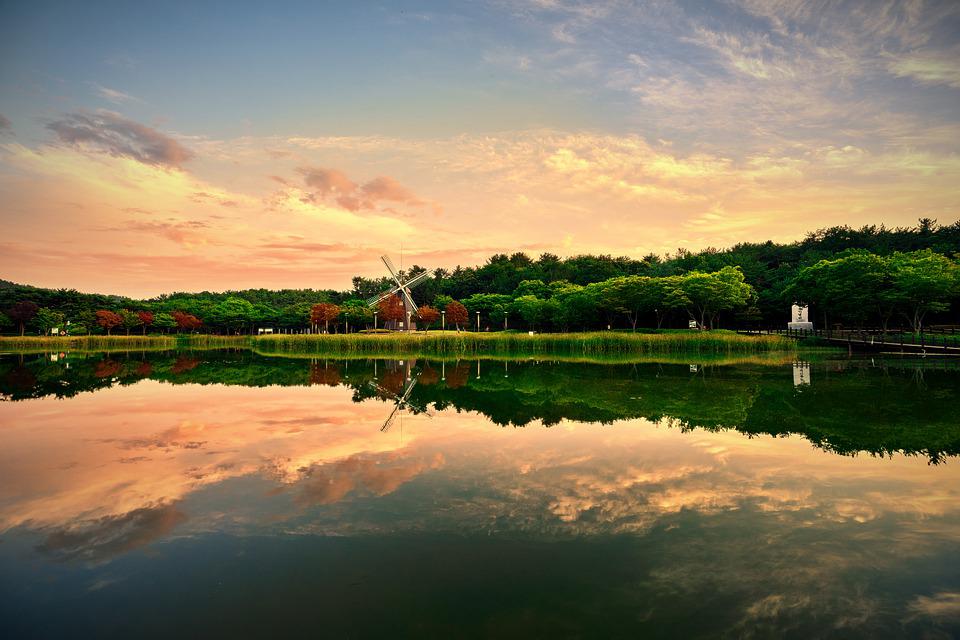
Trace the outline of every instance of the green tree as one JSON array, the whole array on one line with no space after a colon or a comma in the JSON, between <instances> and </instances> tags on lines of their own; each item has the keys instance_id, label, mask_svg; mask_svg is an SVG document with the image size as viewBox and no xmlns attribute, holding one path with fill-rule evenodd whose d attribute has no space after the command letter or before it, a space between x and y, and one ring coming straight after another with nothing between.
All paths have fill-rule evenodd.
<instances>
[{"instance_id":1,"label":"green tree","mask_svg":"<svg viewBox=\"0 0 960 640\"><path fill-rule=\"evenodd\" d=\"M504 314L507 313L512 302L511 296L502 294L475 294L462 301L463 305L469 310L472 318L479 311L482 317L486 317L489 321L499 325L503 322Z\"/></svg>"},{"instance_id":2,"label":"green tree","mask_svg":"<svg viewBox=\"0 0 960 640\"><path fill-rule=\"evenodd\" d=\"M347 326L361 327L371 323L373 319L373 310L365 301L356 299L347 300L341 305L339 317L343 319Z\"/></svg>"},{"instance_id":3,"label":"green tree","mask_svg":"<svg viewBox=\"0 0 960 640\"><path fill-rule=\"evenodd\" d=\"M41 330L43 334L48 335L53 328L65 329L65 315L61 312L46 308L40 308L35 317L35 322Z\"/></svg>"},{"instance_id":4,"label":"green tree","mask_svg":"<svg viewBox=\"0 0 960 640\"><path fill-rule=\"evenodd\" d=\"M258 325L272 325L279 324L281 316L281 312L270 304L262 303L258 303L253 304L251 322Z\"/></svg>"},{"instance_id":5,"label":"green tree","mask_svg":"<svg viewBox=\"0 0 960 640\"><path fill-rule=\"evenodd\" d=\"M451 296L444 294L439 294L434 297L432 306L437 309L446 309L448 305L455 301Z\"/></svg>"},{"instance_id":6,"label":"green tree","mask_svg":"<svg viewBox=\"0 0 960 640\"><path fill-rule=\"evenodd\" d=\"M174 318L170 313L161 312L154 314L153 326L162 330L165 334L171 329L177 328L177 324Z\"/></svg>"},{"instance_id":7,"label":"green tree","mask_svg":"<svg viewBox=\"0 0 960 640\"><path fill-rule=\"evenodd\" d=\"M536 330L544 321L548 320L547 313L548 309L545 304L545 301L533 295L525 295L519 297L512 301L508 308L509 313L520 317L526 325L532 329Z\"/></svg>"},{"instance_id":8,"label":"green tree","mask_svg":"<svg viewBox=\"0 0 960 640\"><path fill-rule=\"evenodd\" d=\"M552 323L566 331L571 327L589 327L596 323L599 309L599 287L595 285L582 286L566 282L564 283L551 283L553 297L544 302L543 316L550 319Z\"/></svg>"},{"instance_id":9,"label":"green tree","mask_svg":"<svg viewBox=\"0 0 960 640\"><path fill-rule=\"evenodd\" d=\"M121 326L123 326L126 331L126 335L130 335L131 329L140 326L142 322L139 316L136 312L126 309L122 309L118 314L122 320Z\"/></svg>"},{"instance_id":10,"label":"green tree","mask_svg":"<svg viewBox=\"0 0 960 640\"><path fill-rule=\"evenodd\" d=\"M897 303L891 283L891 273L888 259L865 251L852 251L847 255L831 260L821 260L811 266L801 269L794 281L786 288L785 294L796 302L812 304L823 314L824 324L828 326L829 316L834 315L856 324L861 325L876 312L880 315L885 329Z\"/></svg>"},{"instance_id":11,"label":"green tree","mask_svg":"<svg viewBox=\"0 0 960 640\"><path fill-rule=\"evenodd\" d=\"M677 304L682 300L692 319L697 320L701 328L706 327L712 328L717 316L721 311L734 309L748 305L752 295L752 287L745 283L743 273L739 267L725 267L719 271L711 273L693 272L685 275L679 280L676 291L670 296L672 304Z\"/></svg>"},{"instance_id":12,"label":"green tree","mask_svg":"<svg viewBox=\"0 0 960 640\"><path fill-rule=\"evenodd\" d=\"M230 297L215 305L203 319L206 323L233 331L237 331L246 327L254 320L255 316L254 306L247 300L236 297Z\"/></svg>"},{"instance_id":13,"label":"green tree","mask_svg":"<svg viewBox=\"0 0 960 640\"><path fill-rule=\"evenodd\" d=\"M540 279L532 279L530 280L522 280L515 289L513 293L514 298L525 296L534 296L541 299L546 299L550 297L551 291L549 287Z\"/></svg>"},{"instance_id":14,"label":"green tree","mask_svg":"<svg viewBox=\"0 0 960 640\"><path fill-rule=\"evenodd\" d=\"M285 306L279 311L278 317L278 321L282 326L290 328L297 327L304 327L310 324L311 308L312 304L309 301L305 301Z\"/></svg>"},{"instance_id":15,"label":"green tree","mask_svg":"<svg viewBox=\"0 0 960 640\"><path fill-rule=\"evenodd\" d=\"M616 313L626 315L634 332L641 314L652 311L663 302L664 292L652 284L660 279L644 276L624 276L610 279L600 284L600 299L603 307Z\"/></svg>"},{"instance_id":16,"label":"green tree","mask_svg":"<svg viewBox=\"0 0 960 640\"><path fill-rule=\"evenodd\" d=\"M895 252L890 260L893 285L893 295L916 333L922 330L924 318L928 312L946 311L949 307L949 301L960 292L960 266L947 257L928 250L907 253Z\"/></svg>"}]
</instances>

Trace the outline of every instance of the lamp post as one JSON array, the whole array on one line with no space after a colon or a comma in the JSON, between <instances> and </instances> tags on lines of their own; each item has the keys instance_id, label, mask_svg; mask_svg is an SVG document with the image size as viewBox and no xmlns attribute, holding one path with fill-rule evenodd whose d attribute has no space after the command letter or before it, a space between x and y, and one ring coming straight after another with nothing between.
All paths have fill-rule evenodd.
<instances>
[{"instance_id":1,"label":"lamp post","mask_svg":"<svg viewBox=\"0 0 960 640\"><path fill-rule=\"evenodd\" d=\"M505 332L508 328L508 315L507 311L504 311L504 330Z\"/></svg>"},{"instance_id":2,"label":"lamp post","mask_svg":"<svg viewBox=\"0 0 960 640\"><path fill-rule=\"evenodd\" d=\"M477 332L481 331L480 330L480 311L478 311L476 312L477 320Z\"/></svg>"},{"instance_id":3,"label":"lamp post","mask_svg":"<svg viewBox=\"0 0 960 640\"><path fill-rule=\"evenodd\" d=\"M445 331L445 310L441 311L442 330Z\"/></svg>"},{"instance_id":4,"label":"lamp post","mask_svg":"<svg viewBox=\"0 0 960 640\"><path fill-rule=\"evenodd\" d=\"M376 332L377 328L377 319L378 311L375 310L373 313L374 321L374 329Z\"/></svg>"}]
</instances>

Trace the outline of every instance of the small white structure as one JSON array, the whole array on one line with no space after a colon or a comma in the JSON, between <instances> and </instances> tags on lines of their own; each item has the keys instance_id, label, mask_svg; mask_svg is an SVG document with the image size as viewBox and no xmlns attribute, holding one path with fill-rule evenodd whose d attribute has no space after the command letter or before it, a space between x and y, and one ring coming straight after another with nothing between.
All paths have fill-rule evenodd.
<instances>
[{"instance_id":1,"label":"small white structure","mask_svg":"<svg viewBox=\"0 0 960 640\"><path fill-rule=\"evenodd\" d=\"M793 381L794 387L799 387L811 385L811 366L810 362L798 361L793 363Z\"/></svg>"},{"instance_id":2,"label":"small white structure","mask_svg":"<svg viewBox=\"0 0 960 640\"><path fill-rule=\"evenodd\" d=\"M258 334L273 334L275 329L271 328L258 328Z\"/></svg>"},{"instance_id":3,"label":"small white structure","mask_svg":"<svg viewBox=\"0 0 960 640\"><path fill-rule=\"evenodd\" d=\"M791 308L791 320L788 324L788 330L798 330L813 331L813 323L808 320L808 305L803 305L793 304Z\"/></svg>"}]
</instances>

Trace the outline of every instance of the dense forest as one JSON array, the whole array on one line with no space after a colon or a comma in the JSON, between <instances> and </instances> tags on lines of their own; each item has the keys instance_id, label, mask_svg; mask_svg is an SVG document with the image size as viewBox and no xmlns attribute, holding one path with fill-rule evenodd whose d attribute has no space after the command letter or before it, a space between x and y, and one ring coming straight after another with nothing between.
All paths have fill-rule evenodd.
<instances>
[{"instance_id":1,"label":"dense forest","mask_svg":"<svg viewBox=\"0 0 960 640\"><path fill-rule=\"evenodd\" d=\"M431 270L431 277L412 291L417 303L427 307L420 324L434 325L441 309L450 312L446 318L475 327L477 311L483 329L514 328L553 330L686 326L691 319L704 328L716 326L783 326L793 301L811 304L812 318L822 323L849 326L907 325L917 329L929 323L956 323L960 309L960 278L956 261L960 255L960 221L945 226L924 218L915 227L893 228L868 226L857 229L843 226L819 230L794 243L743 243L724 250L709 248L695 253L682 249L671 255L639 258L585 255L563 258L546 253L534 258L523 253L494 255L482 266ZM256 289L222 292L174 293L145 300L65 290L52 290L0 281L0 331L39 333L71 322L71 333L123 331L181 331L246 332L261 326L296 331L321 325L333 330L356 330L371 326L375 319L363 301L387 288L393 281L354 277L352 290ZM404 273L409 278L429 268L415 264ZM380 321L389 320L393 312L388 305L380 310ZM468 321L457 309L469 310Z\"/></svg>"}]
</instances>

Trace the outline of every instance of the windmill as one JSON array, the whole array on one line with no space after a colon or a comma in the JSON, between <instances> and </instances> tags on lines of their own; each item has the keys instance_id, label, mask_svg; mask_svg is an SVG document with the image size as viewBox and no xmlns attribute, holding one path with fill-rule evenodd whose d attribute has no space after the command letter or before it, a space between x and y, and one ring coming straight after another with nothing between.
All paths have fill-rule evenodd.
<instances>
[{"instance_id":1,"label":"windmill","mask_svg":"<svg viewBox=\"0 0 960 640\"><path fill-rule=\"evenodd\" d=\"M392 425L395 419L405 411L408 410L415 414L423 414L429 417L433 416L426 408L413 404L409 399L413 389L416 385L419 375L418 373L417 377L408 378L402 394L393 393L373 381L369 383L380 395L394 400L394 406L390 413L379 430L386 433Z\"/></svg>"},{"instance_id":2,"label":"windmill","mask_svg":"<svg viewBox=\"0 0 960 640\"><path fill-rule=\"evenodd\" d=\"M405 311L405 321L402 326L406 330L410 330L414 327L411 319L419 310L410 293L411 289L431 276L428 272L421 273L403 282L400 278L400 274L388 256L384 255L381 259L388 270L396 286L368 299L367 303L371 308L391 296L399 294L403 302Z\"/></svg>"}]
</instances>

